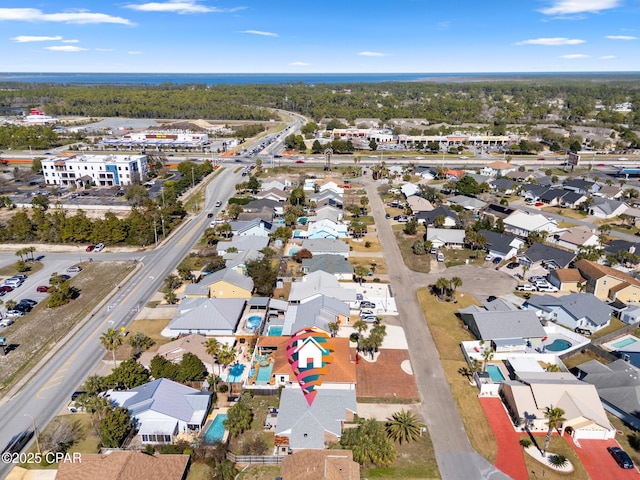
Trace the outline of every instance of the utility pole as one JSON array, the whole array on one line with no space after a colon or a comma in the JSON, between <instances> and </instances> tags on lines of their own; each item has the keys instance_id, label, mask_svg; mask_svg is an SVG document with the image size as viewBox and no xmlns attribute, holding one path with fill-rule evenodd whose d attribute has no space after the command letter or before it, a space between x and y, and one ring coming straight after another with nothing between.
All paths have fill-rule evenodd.
<instances>
[{"instance_id":1,"label":"utility pole","mask_svg":"<svg viewBox=\"0 0 640 480\"><path fill-rule=\"evenodd\" d=\"M37 453L40 454L41 452L39 442L39 437L34 417L32 415L25 413L24 416L27 416L31 418L33 427L35 440L37 449Z\"/></svg>"},{"instance_id":2,"label":"utility pole","mask_svg":"<svg viewBox=\"0 0 640 480\"><path fill-rule=\"evenodd\" d=\"M192 188L196 187L195 186L194 167L192 167Z\"/></svg>"},{"instance_id":3,"label":"utility pole","mask_svg":"<svg viewBox=\"0 0 640 480\"><path fill-rule=\"evenodd\" d=\"M154 214L154 232L155 242L156 248L158 245L158 238L156 224L156 217Z\"/></svg>"}]
</instances>

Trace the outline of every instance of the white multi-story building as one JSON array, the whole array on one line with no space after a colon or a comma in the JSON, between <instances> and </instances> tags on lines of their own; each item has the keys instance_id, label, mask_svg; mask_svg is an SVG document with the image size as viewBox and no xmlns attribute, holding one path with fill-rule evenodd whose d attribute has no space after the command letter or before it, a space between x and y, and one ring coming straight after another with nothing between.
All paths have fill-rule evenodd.
<instances>
[{"instance_id":1,"label":"white multi-story building","mask_svg":"<svg viewBox=\"0 0 640 480\"><path fill-rule=\"evenodd\" d=\"M148 172L146 155L75 155L70 157L59 157L43 160L42 165L44 177L47 184L62 185L73 185L80 187L93 184L97 186L124 186L138 183L144 181L147 177Z\"/></svg>"}]
</instances>

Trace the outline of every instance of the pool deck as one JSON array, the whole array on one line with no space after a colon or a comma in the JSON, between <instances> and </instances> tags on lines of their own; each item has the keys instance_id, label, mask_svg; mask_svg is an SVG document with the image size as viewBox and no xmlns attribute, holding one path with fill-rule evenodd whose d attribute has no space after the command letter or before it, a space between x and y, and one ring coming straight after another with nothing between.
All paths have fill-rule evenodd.
<instances>
[{"instance_id":1,"label":"pool deck","mask_svg":"<svg viewBox=\"0 0 640 480\"><path fill-rule=\"evenodd\" d=\"M226 407L221 407L223 408L213 409L209 414L202 430L202 436L206 432L211 425L215 419L219 414L226 414L229 408ZM229 432L226 428L222 441L222 443L226 443L229 436Z\"/></svg>"},{"instance_id":2,"label":"pool deck","mask_svg":"<svg viewBox=\"0 0 640 480\"><path fill-rule=\"evenodd\" d=\"M626 334L609 342L600 345L607 350L612 351L638 352L640 352L640 339L630 334ZM634 342L629 344L622 347L616 347L615 345L626 340L634 340Z\"/></svg>"}]
</instances>

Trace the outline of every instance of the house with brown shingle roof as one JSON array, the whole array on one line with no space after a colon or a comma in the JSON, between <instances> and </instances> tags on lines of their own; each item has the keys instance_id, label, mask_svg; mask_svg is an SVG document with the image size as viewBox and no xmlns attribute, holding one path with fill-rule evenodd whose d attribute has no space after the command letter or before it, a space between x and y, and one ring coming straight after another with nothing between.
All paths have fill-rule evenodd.
<instances>
[{"instance_id":1,"label":"house with brown shingle roof","mask_svg":"<svg viewBox=\"0 0 640 480\"><path fill-rule=\"evenodd\" d=\"M636 302L640 301L640 281L625 273L608 266L601 265L585 259L582 259L575 263L575 267L579 270L581 274L587 281L587 292L591 293L601 300L618 300L622 302Z\"/></svg>"},{"instance_id":2,"label":"house with brown shingle roof","mask_svg":"<svg viewBox=\"0 0 640 480\"><path fill-rule=\"evenodd\" d=\"M151 361L156 355L160 355L172 363L180 363L183 357L187 353L191 353L197 356L203 363L209 373L214 373L213 361L212 356L207 353L205 344L208 338L201 334L195 333L180 337L173 341L160 346L157 351L153 352L147 351L142 353L139 358L139 363L149 370Z\"/></svg>"},{"instance_id":3,"label":"house with brown shingle roof","mask_svg":"<svg viewBox=\"0 0 640 480\"><path fill-rule=\"evenodd\" d=\"M82 462L60 462L55 480L137 480L141 479L150 480L182 480L186 479L190 462L190 456L179 454L165 454L156 456L138 452L131 450L126 451L113 451L109 453L98 454L82 453Z\"/></svg>"},{"instance_id":4,"label":"house with brown shingle roof","mask_svg":"<svg viewBox=\"0 0 640 480\"><path fill-rule=\"evenodd\" d=\"M574 268L565 268L563 269L558 269L551 271L549 278L549 282L561 291L568 292L581 292L581 287L579 286L586 282L586 279L581 275L579 270Z\"/></svg>"},{"instance_id":5,"label":"house with brown shingle roof","mask_svg":"<svg viewBox=\"0 0 640 480\"><path fill-rule=\"evenodd\" d=\"M308 449L298 451L283 458L280 473L283 480L315 480L319 479L328 480L360 480L360 465L353 460L352 450L312 450Z\"/></svg>"},{"instance_id":6,"label":"house with brown shingle roof","mask_svg":"<svg viewBox=\"0 0 640 480\"><path fill-rule=\"evenodd\" d=\"M591 246L600 247L600 242L598 236L593 230L588 227L583 225L580 225L569 228L564 231L559 232L553 235L549 240L554 241L559 246L573 251L577 253L580 249L581 246Z\"/></svg>"}]
</instances>

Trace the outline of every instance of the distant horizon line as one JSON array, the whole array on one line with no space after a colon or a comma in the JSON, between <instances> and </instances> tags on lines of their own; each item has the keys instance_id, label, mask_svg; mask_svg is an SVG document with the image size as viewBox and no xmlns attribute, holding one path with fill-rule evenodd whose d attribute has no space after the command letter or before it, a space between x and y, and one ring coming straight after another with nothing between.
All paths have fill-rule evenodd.
<instances>
[{"instance_id":1,"label":"distant horizon line","mask_svg":"<svg viewBox=\"0 0 640 480\"><path fill-rule=\"evenodd\" d=\"M142 71L131 72L127 71L110 72L106 71L41 71L5 71L0 73L0 75L15 74L105 74L124 75L129 74L133 75L144 74L169 75L484 75L507 74L528 75L551 74L588 74L595 73L600 74L604 73L619 74L640 74L640 70L587 70L565 71L453 71L447 72L407 71L385 72L200 72Z\"/></svg>"}]
</instances>

